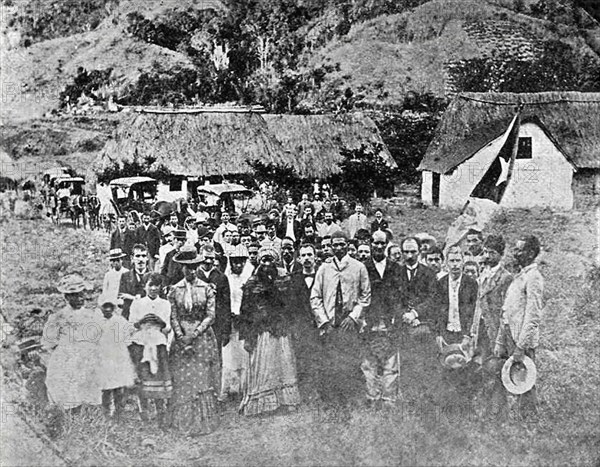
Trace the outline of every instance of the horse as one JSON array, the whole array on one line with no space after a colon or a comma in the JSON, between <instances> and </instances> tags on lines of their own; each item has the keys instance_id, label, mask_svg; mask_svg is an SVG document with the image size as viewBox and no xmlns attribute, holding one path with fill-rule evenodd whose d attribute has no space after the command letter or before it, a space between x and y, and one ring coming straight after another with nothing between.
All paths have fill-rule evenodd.
<instances>
[{"instance_id":1,"label":"horse","mask_svg":"<svg viewBox=\"0 0 600 467\"><path fill-rule=\"evenodd\" d=\"M90 229L92 230L96 229L100 229L100 220L99 213L101 204L99 199L96 195L92 195L88 197L84 205L84 209L86 212Z\"/></svg>"}]
</instances>

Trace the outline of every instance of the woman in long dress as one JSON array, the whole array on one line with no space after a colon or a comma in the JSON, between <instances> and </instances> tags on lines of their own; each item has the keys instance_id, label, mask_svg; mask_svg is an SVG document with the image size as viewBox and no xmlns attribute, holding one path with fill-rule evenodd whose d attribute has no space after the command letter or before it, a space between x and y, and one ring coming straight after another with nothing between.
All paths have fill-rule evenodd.
<instances>
[{"instance_id":1,"label":"woman in long dress","mask_svg":"<svg viewBox=\"0 0 600 467\"><path fill-rule=\"evenodd\" d=\"M197 278L196 269L202 260L194 247L183 246L173 260L183 265L184 279L173 286L168 297L172 307L172 325L175 335L170 357L170 368L172 373L174 390L171 402L171 421L174 428L190 436L205 434L214 430L218 424L216 398L219 387L219 358L216 339L211 326L215 318L215 301L216 291L214 286Z\"/></svg>"},{"instance_id":2,"label":"woman in long dress","mask_svg":"<svg viewBox=\"0 0 600 467\"><path fill-rule=\"evenodd\" d=\"M292 409L301 403L298 388L295 357L291 342L291 324L286 314L286 305L283 300L285 292L278 280L278 271L276 265L279 256L272 248L264 247L259 250L258 260L259 264L254 274L244 286L241 310L240 339L245 340L245 347L250 354L246 388L240 407L240 412L245 415L256 415L281 409Z\"/></svg>"},{"instance_id":3,"label":"woman in long dress","mask_svg":"<svg viewBox=\"0 0 600 467\"><path fill-rule=\"evenodd\" d=\"M84 291L89 287L80 275L72 274L64 277L59 283L58 290L64 294L67 306L50 316L45 326L42 339L43 349L51 352L47 361L46 384L49 400L65 410L78 408L83 404L100 405L102 400L101 385L98 373L99 359L99 342L102 332L100 316L94 311L85 307Z\"/></svg>"}]
</instances>

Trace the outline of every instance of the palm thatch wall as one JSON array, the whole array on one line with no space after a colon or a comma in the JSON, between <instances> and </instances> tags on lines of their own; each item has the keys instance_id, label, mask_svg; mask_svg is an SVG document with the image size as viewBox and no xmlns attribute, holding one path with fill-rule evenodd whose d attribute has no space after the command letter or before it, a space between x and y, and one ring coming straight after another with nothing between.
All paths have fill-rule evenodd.
<instances>
[{"instance_id":1,"label":"palm thatch wall","mask_svg":"<svg viewBox=\"0 0 600 467\"><path fill-rule=\"evenodd\" d=\"M343 160L342 149L358 149L362 146L377 150L379 154L390 166L395 167L395 163L372 120L361 114L348 114L343 116L323 115L300 116L292 115L269 115L252 112L192 112L154 111L150 113L136 113L128 116L120 123L113 136L105 146L95 170L101 171L116 163L122 166L125 161L130 162L150 157L154 160L153 169L163 164L173 175L204 176L244 174L251 171L248 161L258 160L266 164L290 165L304 178L325 178L339 171L338 163Z\"/></svg>"},{"instance_id":2,"label":"palm thatch wall","mask_svg":"<svg viewBox=\"0 0 600 467\"><path fill-rule=\"evenodd\" d=\"M269 114L263 115L272 134L286 151L287 158L299 174L304 177L314 177L325 178L340 171L338 165L343 159L341 152L344 149L352 150L364 147L368 149L377 150L379 157L383 158L391 167L397 167L374 122L368 117L359 113L339 115L279 115Z\"/></svg>"},{"instance_id":3,"label":"palm thatch wall","mask_svg":"<svg viewBox=\"0 0 600 467\"><path fill-rule=\"evenodd\" d=\"M97 170L103 170L116 162L121 165L126 161L130 162L148 157L154 158L156 167L162 165L168 168L172 174L179 175L204 176L237 174L250 171L247 160L259 159L267 163L283 163L284 151L272 137L263 118L258 113L136 113L126 117L116 129L112 139L108 141L102 153Z\"/></svg>"},{"instance_id":4,"label":"palm thatch wall","mask_svg":"<svg viewBox=\"0 0 600 467\"><path fill-rule=\"evenodd\" d=\"M511 93L466 93L458 95L447 109L436 130L435 135L418 169L445 174L469 158L485 145L504 133L520 105L522 105L521 122L534 122L540 125L572 164L578 169L600 169L600 93L556 92L515 94Z\"/></svg>"}]
</instances>

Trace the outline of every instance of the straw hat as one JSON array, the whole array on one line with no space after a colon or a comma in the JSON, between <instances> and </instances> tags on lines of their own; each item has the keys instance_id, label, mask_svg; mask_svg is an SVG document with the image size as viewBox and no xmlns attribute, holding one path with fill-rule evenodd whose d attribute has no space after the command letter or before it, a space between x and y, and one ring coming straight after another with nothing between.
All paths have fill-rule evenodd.
<instances>
[{"instance_id":1,"label":"straw hat","mask_svg":"<svg viewBox=\"0 0 600 467\"><path fill-rule=\"evenodd\" d=\"M81 275L77 274L70 274L61 278L57 287L58 291L64 294L80 293L86 290L90 290L91 286L85 281Z\"/></svg>"},{"instance_id":2,"label":"straw hat","mask_svg":"<svg viewBox=\"0 0 600 467\"><path fill-rule=\"evenodd\" d=\"M128 255L124 254L121 248L114 248L116 249L111 249L109 252L108 259L110 260L114 260L121 259L127 256Z\"/></svg>"},{"instance_id":3,"label":"straw hat","mask_svg":"<svg viewBox=\"0 0 600 467\"><path fill-rule=\"evenodd\" d=\"M535 384L537 375L537 370L535 364L531 358L524 356L523 362L522 366L516 365L512 356L506 362L502 368L501 376L502 382L507 391L513 394L518 395L523 394L532 389Z\"/></svg>"},{"instance_id":4,"label":"straw hat","mask_svg":"<svg viewBox=\"0 0 600 467\"><path fill-rule=\"evenodd\" d=\"M248 258L249 256L248 250L246 246L242 244L237 244L230 254L230 258Z\"/></svg>"},{"instance_id":5,"label":"straw hat","mask_svg":"<svg viewBox=\"0 0 600 467\"><path fill-rule=\"evenodd\" d=\"M471 360L465 351L462 344L447 344L442 336L437 336L436 340L439 350L438 359L444 368L453 369L458 369L463 367Z\"/></svg>"},{"instance_id":6,"label":"straw hat","mask_svg":"<svg viewBox=\"0 0 600 467\"><path fill-rule=\"evenodd\" d=\"M192 246L183 246L177 254L173 257L173 261L174 261L180 264L185 264L189 265L198 264L202 261L202 257L198 255L196 248Z\"/></svg>"}]
</instances>

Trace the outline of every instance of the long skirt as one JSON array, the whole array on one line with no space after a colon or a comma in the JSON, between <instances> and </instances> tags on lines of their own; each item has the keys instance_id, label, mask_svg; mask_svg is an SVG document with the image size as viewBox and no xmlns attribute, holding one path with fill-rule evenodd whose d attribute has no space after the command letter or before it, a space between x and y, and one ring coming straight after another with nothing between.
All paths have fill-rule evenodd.
<instances>
[{"instance_id":1,"label":"long skirt","mask_svg":"<svg viewBox=\"0 0 600 467\"><path fill-rule=\"evenodd\" d=\"M247 375L247 386L239 411L244 415L255 415L276 410L281 407L296 406L300 404L300 397L298 388L295 357L289 337L274 337L267 331L258 336L256 345L249 357L249 367Z\"/></svg>"},{"instance_id":2,"label":"long skirt","mask_svg":"<svg viewBox=\"0 0 600 467\"><path fill-rule=\"evenodd\" d=\"M175 341L170 356L170 367L173 378L174 390L171 402L172 418L172 427L190 436L205 434L215 430L219 422L216 404L216 396L219 389L220 364L215 336L210 327L189 346L183 346L179 341Z\"/></svg>"},{"instance_id":3,"label":"long skirt","mask_svg":"<svg viewBox=\"0 0 600 467\"><path fill-rule=\"evenodd\" d=\"M50 401L66 409L74 408L84 404L101 405L101 385L98 373L98 348L95 342L71 340L69 344L60 343L52 353L47 368L46 385Z\"/></svg>"},{"instance_id":4,"label":"long skirt","mask_svg":"<svg viewBox=\"0 0 600 467\"><path fill-rule=\"evenodd\" d=\"M242 394L245 387L247 367L248 367L248 353L244 348L244 341L239 339L239 332L235 330L231 333L229 342L226 346L222 348L222 366L221 389L221 396L225 397L229 394Z\"/></svg>"},{"instance_id":5,"label":"long skirt","mask_svg":"<svg viewBox=\"0 0 600 467\"><path fill-rule=\"evenodd\" d=\"M157 345L158 367L157 372L153 374L151 371L149 362L142 362L144 346L134 343L128 347L130 353L131 359L136 369L141 397L149 399L167 399L171 398L173 390L168 354L166 345Z\"/></svg>"}]
</instances>

